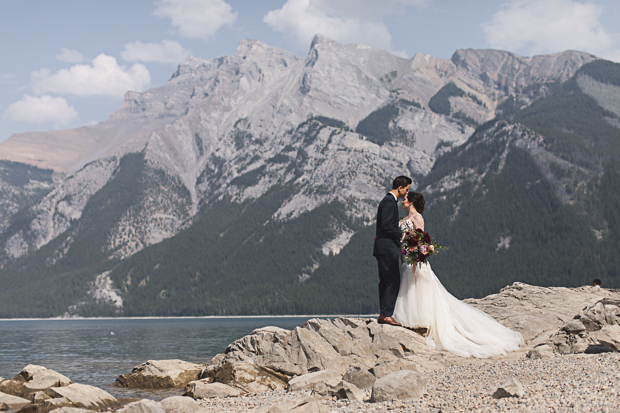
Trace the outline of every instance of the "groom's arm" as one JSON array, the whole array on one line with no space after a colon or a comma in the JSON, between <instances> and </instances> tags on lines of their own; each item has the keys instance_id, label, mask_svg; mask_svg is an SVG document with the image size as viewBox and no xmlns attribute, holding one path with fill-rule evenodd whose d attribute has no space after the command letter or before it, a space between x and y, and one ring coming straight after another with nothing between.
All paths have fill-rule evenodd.
<instances>
[{"instance_id":1,"label":"groom's arm","mask_svg":"<svg viewBox=\"0 0 620 413\"><path fill-rule=\"evenodd\" d=\"M398 213L397 204L390 202L385 205L380 209L382 226L383 231L386 236L400 242L401 234L398 224Z\"/></svg>"}]
</instances>

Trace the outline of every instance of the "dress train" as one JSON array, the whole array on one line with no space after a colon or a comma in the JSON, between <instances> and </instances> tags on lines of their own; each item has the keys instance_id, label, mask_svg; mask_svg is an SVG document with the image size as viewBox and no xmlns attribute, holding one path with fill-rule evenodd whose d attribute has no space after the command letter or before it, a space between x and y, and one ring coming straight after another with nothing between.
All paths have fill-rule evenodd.
<instances>
[{"instance_id":1,"label":"dress train","mask_svg":"<svg viewBox=\"0 0 620 413\"><path fill-rule=\"evenodd\" d=\"M444 350L463 357L487 358L494 355L503 354L516 350L524 341L520 333L503 326L490 316L482 311L467 304L450 294L441 283L432 270L429 263L414 265L403 264L401 268L401 283L393 317L404 326L412 328L428 328L427 344L440 350Z\"/></svg>"}]
</instances>

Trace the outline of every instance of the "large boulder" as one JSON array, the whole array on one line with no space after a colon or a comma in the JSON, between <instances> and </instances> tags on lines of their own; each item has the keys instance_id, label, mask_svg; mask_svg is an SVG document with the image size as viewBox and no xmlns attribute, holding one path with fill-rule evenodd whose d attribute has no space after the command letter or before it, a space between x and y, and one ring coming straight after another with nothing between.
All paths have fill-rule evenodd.
<instances>
[{"instance_id":1,"label":"large boulder","mask_svg":"<svg viewBox=\"0 0 620 413\"><path fill-rule=\"evenodd\" d=\"M370 389L376 380L376 377L371 373L367 370L356 366L348 370L346 374L343 376L343 380L355 385L357 387L361 389Z\"/></svg>"},{"instance_id":2,"label":"large boulder","mask_svg":"<svg viewBox=\"0 0 620 413\"><path fill-rule=\"evenodd\" d=\"M103 410L105 409L119 407L121 403L112 395L101 389L93 386L77 383L73 383L64 387L54 387L49 390L55 398L63 398L69 401L70 405L73 407L95 410Z\"/></svg>"},{"instance_id":3,"label":"large boulder","mask_svg":"<svg viewBox=\"0 0 620 413\"><path fill-rule=\"evenodd\" d=\"M289 377L263 366L257 365L248 361L243 361L227 360L215 373L214 377L207 377L206 379L236 387L246 392L254 393L263 391L284 389L286 387Z\"/></svg>"},{"instance_id":4,"label":"large boulder","mask_svg":"<svg viewBox=\"0 0 620 413\"><path fill-rule=\"evenodd\" d=\"M295 377L289 381L286 388L288 392L312 389L315 384L332 380L340 380L341 376L339 373L330 369L327 369Z\"/></svg>"},{"instance_id":5,"label":"large boulder","mask_svg":"<svg viewBox=\"0 0 620 413\"><path fill-rule=\"evenodd\" d=\"M162 407L166 413L194 413L200 410L204 410L200 406L194 399L190 397L180 396L172 396L159 401Z\"/></svg>"},{"instance_id":6,"label":"large boulder","mask_svg":"<svg viewBox=\"0 0 620 413\"><path fill-rule=\"evenodd\" d=\"M347 399L353 401L362 402L366 394L359 388L353 384L343 380L338 381L319 382L314 386L311 394L321 398L340 399Z\"/></svg>"},{"instance_id":7,"label":"large boulder","mask_svg":"<svg viewBox=\"0 0 620 413\"><path fill-rule=\"evenodd\" d=\"M157 402L153 400L146 399L142 399L128 404L122 408L116 411L119 413L166 413L161 403Z\"/></svg>"},{"instance_id":8,"label":"large boulder","mask_svg":"<svg viewBox=\"0 0 620 413\"><path fill-rule=\"evenodd\" d=\"M29 404L30 400L26 399L16 396L7 394L0 392L0 404L4 404L8 407L6 408L12 410L17 410Z\"/></svg>"},{"instance_id":9,"label":"large boulder","mask_svg":"<svg viewBox=\"0 0 620 413\"><path fill-rule=\"evenodd\" d=\"M238 389L222 383L208 383L201 381L194 381L189 383L186 389L186 393L183 395L195 399L214 398L237 397L244 393Z\"/></svg>"},{"instance_id":10,"label":"large boulder","mask_svg":"<svg viewBox=\"0 0 620 413\"><path fill-rule=\"evenodd\" d=\"M410 370L404 370L392 373L378 380L373 384L371 398L371 402L380 402L396 400L408 400L422 397L427 391L427 385L425 379L419 374Z\"/></svg>"},{"instance_id":11,"label":"large boulder","mask_svg":"<svg viewBox=\"0 0 620 413\"><path fill-rule=\"evenodd\" d=\"M119 376L113 384L118 387L151 389L168 388L177 388L186 386L191 381L198 380L204 365L197 364L179 360L150 360L132 369L132 372Z\"/></svg>"},{"instance_id":12,"label":"large boulder","mask_svg":"<svg viewBox=\"0 0 620 413\"><path fill-rule=\"evenodd\" d=\"M616 324L614 325L610 325L604 326L601 330L597 335L597 339L602 346L609 350L616 352L620 352L620 325Z\"/></svg>"},{"instance_id":13,"label":"large boulder","mask_svg":"<svg viewBox=\"0 0 620 413\"><path fill-rule=\"evenodd\" d=\"M556 331L567 323L584 307L590 307L601 300L608 299L616 300L620 299L620 291L588 286L576 288L552 287L540 287L517 282L502 289L499 294L493 294L481 299L469 299L464 301L488 313L505 326L521 333L526 343L548 331Z\"/></svg>"},{"instance_id":14,"label":"large boulder","mask_svg":"<svg viewBox=\"0 0 620 413\"><path fill-rule=\"evenodd\" d=\"M59 387L66 386L72 383L70 379L63 375L57 372L38 365L26 365L16 376L11 379L0 382L0 392L28 399L32 401L35 393L54 387Z\"/></svg>"},{"instance_id":15,"label":"large boulder","mask_svg":"<svg viewBox=\"0 0 620 413\"><path fill-rule=\"evenodd\" d=\"M550 337L549 344L556 351L561 354L574 354L587 352L620 351L620 299L605 298L597 302L593 306L586 307L582 310Z\"/></svg>"}]
</instances>

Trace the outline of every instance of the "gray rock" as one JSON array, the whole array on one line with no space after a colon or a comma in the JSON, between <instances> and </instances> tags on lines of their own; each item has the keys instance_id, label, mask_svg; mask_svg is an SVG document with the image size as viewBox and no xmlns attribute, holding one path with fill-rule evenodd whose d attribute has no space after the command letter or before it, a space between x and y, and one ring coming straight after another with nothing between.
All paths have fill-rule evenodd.
<instances>
[{"instance_id":1,"label":"gray rock","mask_svg":"<svg viewBox=\"0 0 620 413\"><path fill-rule=\"evenodd\" d=\"M317 383L312 390L312 394L322 398L326 398L347 399L353 401L363 401L365 394L362 390L353 384L342 380L338 381L330 381Z\"/></svg>"},{"instance_id":2,"label":"gray rock","mask_svg":"<svg viewBox=\"0 0 620 413\"><path fill-rule=\"evenodd\" d=\"M607 325L602 328L598 333L596 337L600 344L609 350L616 352L620 352L620 325L617 324L613 325Z\"/></svg>"},{"instance_id":3,"label":"gray rock","mask_svg":"<svg viewBox=\"0 0 620 413\"><path fill-rule=\"evenodd\" d=\"M199 381L193 381L187 387L187 392L183 395L196 399L210 398L237 397L244 393L238 389L222 383L206 383Z\"/></svg>"},{"instance_id":4,"label":"gray rock","mask_svg":"<svg viewBox=\"0 0 620 413\"><path fill-rule=\"evenodd\" d=\"M509 397L523 397L525 393L523 386L520 382L516 377L512 377L503 384L493 393L492 398L499 399Z\"/></svg>"},{"instance_id":5,"label":"gray rock","mask_svg":"<svg viewBox=\"0 0 620 413\"><path fill-rule=\"evenodd\" d=\"M58 387L65 386L73 382L63 375L54 371L38 365L28 365L15 376L11 379L0 382L0 391L12 395L25 398L32 400L35 393L42 390L46 390L52 387Z\"/></svg>"},{"instance_id":6,"label":"gray rock","mask_svg":"<svg viewBox=\"0 0 620 413\"><path fill-rule=\"evenodd\" d=\"M372 386L376 380L375 376L367 370L359 367L351 367L343 377L343 381L344 380L356 386L361 389L367 389L372 388Z\"/></svg>"},{"instance_id":7,"label":"gray rock","mask_svg":"<svg viewBox=\"0 0 620 413\"><path fill-rule=\"evenodd\" d=\"M73 407L60 407L55 409L50 412L59 413L92 413L92 410L84 409Z\"/></svg>"},{"instance_id":8,"label":"gray rock","mask_svg":"<svg viewBox=\"0 0 620 413\"><path fill-rule=\"evenodd\" d=\"M178 396L174 396L163 399L159 402L166 413L192 413L201 410L203 410L200 406L194 399L190 397Z\"/></svg>"},{"instance_id":9,"label":"gray rock","mask_svg":"<svg viewBox=\"0 0 620 413\"><path fill-rule=\"evenodd\" d=\"M204 366L179 360L150 360L132 369L134 370L130 373L119 376L113 384L118 387L135 388L155 389L160 388L173 388L184 387L191 381L198 380L201 372Z\"/></svg>"},{"instance_id":10,"label":"gray rock","mask_svg":"<svg viewBox=\"0 0 620 413\"><path fill-rule=\"evenodd\" d=\"M312 371L330 369L344 373L347 367L343 360L333 346L320 335L316 332L312 330L297 327L294 331L299 349L303 351L307 358L307 370Z\"/></svg>"},{"instance_id":11,"label":"gray rock","mask_svg":"<svg viewBox=\"0 0 620 413\"><path fill-rule=\"evenodd\" d=\"M573 319L567 323L562 327L562 331L563 330L569 334L577 334L586 330L586 328L582 322L578 319Z\"/></svg>"},{"instance_id":12,"label":"gray rock","mask_svg":"<svg viewBox=\"0 0 620 413\"><path fill-rule=\"evenodd\" d=\"M308 397L301 400L285 400L276 404L271 406L267 406L254 410L255 413L326 413L330 410L317 399L312 397Z\"/></svg>"},{"instance_id":13,"label":"gray rock","mask_svg":"<svg viewBox=\"0 0 620 413\"><path fill-rule=\"evenodd\" d=\"M8 406L8 409L17 410L24 406L29 404L30 400L0 392L0 402Z\"/></svg>"},{"instance_id":14,"label":"gray rock","mask_svg":"<svg viewBox=\"0 0 620 413\"><path fill-rule=\"evenodd\" d=\"M595 353L607 350L610 351L617 351L618 346L614 344L620 337L616 338L614 331L619 328L620 318L620 300L607 298L597 301L593 306L586 307L577 314L574 319L567 323L550 338L550 343L558 353L563 354Z\"/></svg>"},{"instance_id":15,"label":"gray rock","mask_svg":"<svg viewBox=\"0 0 620 413\"><path fill-rule=\"evenodd\" d=\"M153 400L143 399L138 401L130 403L117 411L117 413L165 413L165 411L160 403Z\"/></svg>"},{"instance_id":16,"label":"gray rock","mask_svg":"<svg viewBox=\"0 0 620 413\"><path fill-rule=\"evenodd\" d=\"M43 391L38 391L40 392L35 393L33 398L33 402L36 403L42 403L46 400L51 398L47 393Z\"/></svg>"},{"instance_id":17,"label":"gray rock","mask_svg":"<svg viewBox=\"0 0 620 413\"><path fill-rule=\"evenodd\" d=\"M466 302L486 312L507 327L520 332L523 336L526 343L550 329L560 329L585 307L590 307L602 299L616 297L618 293L605 289L594 289L590 287L571 288L557 287L539 287L516 282L510 286L503 288L499 294L490 295L481 299L467 299ZM588 328L587 324L583 317L579 320Z\"/></svg>"},{"instance_id":18,"label":"gray rock","mask_svg":"<svg viewBox=\"0 0 620 413\"><path fill-rule=\"evenodd\" d=\"M408 400L422 397L427 391L427 385L425 379L419 374L410 370L402 370L390 374L377 380L372 387L371 402L381 402L395 400Z\"/></svg>"},{"instance_id":19,"label":"gray rock","mask_svg":"<svg viewBox=\"0 0 620 413\"><path fill-rule=\"evenodd\" d=\"M341 376L338 372L329 369L327 370L323 370L316 372L310 373L292 378L288 383L286 388L287 392L305 390L312 389L314 385L320 382L325 382L331 380L340 380Z\"/></svg>"},{"instance_id":20,"label":"gray rock","mask_svg":"<svg viewBox=\"0 0 620 413\"><path fill-rule=\"evenodd\" d=\"M547 345L542 345L536 347L528 352L526 357L530 359L541 359L551 357L553 357L553 350L551 346Z\"/></svg>"},{"instance_id":21,"label":"gray rock","mask_svg":"<svg viewBox=\"0 0 620 413\"><path fill-rule=\"evenodd\" d=\"M246 392L254 393L263 391L284 389L288 381L288 377L273 370L244 361L231 361L224 362L213 378L214 381L222 383L242 389Z\"/></svg>"},{"instance_id":22,"label":"gray rock","mask_svg":"<svg viewBox=\"0 0 620 413\"><path fill-rule=\"evenodd\" d=\"M389 361L385 361L377 363L371 370L370 368L370 373L377 379L382 378L390 374L398 371L407 370L418 372L422 371L416 363L406 359L399 359L401 360Z\"/></svg>"},{"instance_id":23,"label":"gray rock","mask_svg":"<svg viewBox=\"0 0 620 413\"><path fill-rule=\"evenodd\" d=\"M119 407L121 403L112 395L99 388L79 383L73 383L64 387L54 387L50 389L51 392L61 398L65 398L71 403L73 407L102 410L109 408ZM55 399L51 399L45 401L48 402Z\"/></svg>"}]
</instances>

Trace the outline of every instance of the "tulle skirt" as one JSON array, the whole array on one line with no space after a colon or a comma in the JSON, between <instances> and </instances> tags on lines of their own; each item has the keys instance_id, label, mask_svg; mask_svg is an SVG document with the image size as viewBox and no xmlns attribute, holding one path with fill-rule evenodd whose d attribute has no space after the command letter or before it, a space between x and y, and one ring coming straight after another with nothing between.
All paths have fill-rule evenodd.
<instances>
[{"instance_id":1,"label":"tulle skirt","mask_svg":"<svg viewBox=\"0 0 620 413\"><path fill-rule=\"evenodd\" d=\"M412 328L428 328L428 335L426 341L428 345L464 357L487 358L494 355L505 354L515 350L524 343L522 335L501 325L489 315L459 300L448 292L443 286L432 270L430 264L426 263L416 266L404 264L401 267L401 283L393 317L404 326Z\"/></svg>"}]
</instances>

